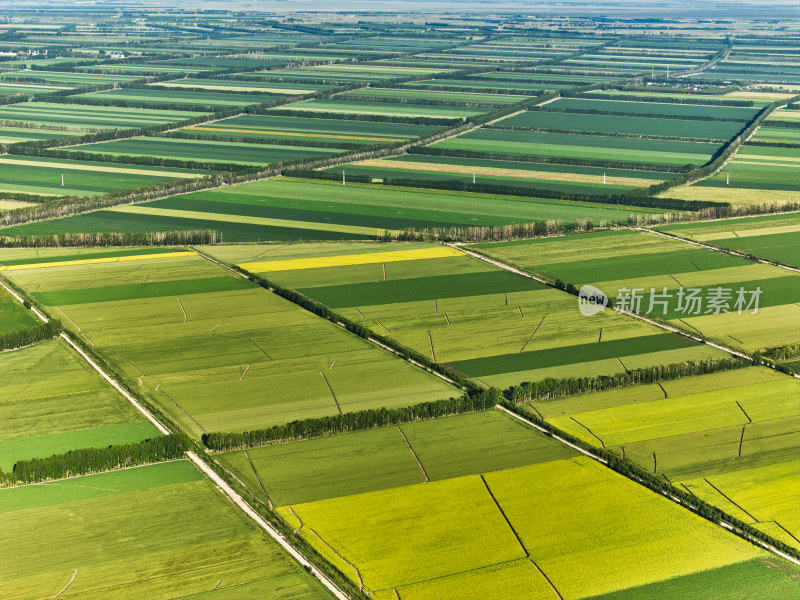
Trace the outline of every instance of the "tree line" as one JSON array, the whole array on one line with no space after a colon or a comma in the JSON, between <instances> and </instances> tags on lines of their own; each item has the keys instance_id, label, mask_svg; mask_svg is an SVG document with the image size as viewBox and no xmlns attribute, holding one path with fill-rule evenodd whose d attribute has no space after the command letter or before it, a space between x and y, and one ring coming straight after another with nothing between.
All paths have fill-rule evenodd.
<instances>
[{"instance_id":1,"label":"tree line","mask_svg":"<svg viewBox=\"0 0 800 600\"><path fill-rule=\"evenodd\" d=\"M96 473L181 458L190 449L192 442L185 432L152 438L136 443L110 446L102 448L94 448L78 449L44 458L38 458L18 461L10 473L0 472L0 481L6 484L26 484Z\"/></svg>"},{"instance_id":2,"label":"tree line","mask_svg":"<svg viewBox=\"0 0 800 600\"><path fill-rule=\"evenodd\" d=\"M47 323L39 323L22 329L0 334L0 350L7 350L25 347L42 341L51 339L59 335L62 330L62 325L60 321L51 318ZM30 308L30 304L26 304L26 308Z\"/></svg>"},{"instance_id":3,"label":"tree line","mask_svg":"<svg viewBox=\"0 0 800 600\"><path fill-rule=\"evenodd\" d=\"M179 230L175 231L145 232L101 232L79 233L60 233L52 235L28 235L0 236L0 247L5 248L69 247L147 246L171 246L204 245L215 244L221 241L221 234L214 230Z\"/></svg>"},{"instance_id":4,"label":"tree line","mask_svg":"<svg viewBox=\"0 0 800 600\"><path fill-rule=\"evenodd\" d=\"M203 435L203 441L211 450L222 451L235 450L276 443L307 439L410 422L490 409L502 400L502 395L496 387L488 390L481 390L448 399L420 403L409 407L369 409L356 412L299 420L283 425L276 425L271 428L241 432L214 432Z\"/></svg>"}]
</instances>

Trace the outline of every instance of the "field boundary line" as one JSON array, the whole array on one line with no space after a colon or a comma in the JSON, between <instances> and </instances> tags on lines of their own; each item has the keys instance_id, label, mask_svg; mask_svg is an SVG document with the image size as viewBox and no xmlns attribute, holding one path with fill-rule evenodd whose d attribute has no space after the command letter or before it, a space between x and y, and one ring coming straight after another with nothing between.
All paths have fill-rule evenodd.
<instances>
[{"instance_id":1,"label":"field boundary line","mask_svg":"<svg viewBox=\"0 0 800 600\"><path fill-rule=\"evenodd\" d=\"M530 554L526 547L505 513L502 507L495 497L486 480L484 474L480 474L480 477L484 485L492 500L503 517L525 554L526 559L530 557Z\"/></svg>"},{"instance_id":2,"label":"field boundary line","mask_svg":"<svg viewBox=\"0 0 800 600\"><path fill-rule=\"evenodd\" d=\"M273 510L273 504L266 489L260 476L249 454L248 450L244 450L244 454L247 459L260 486L268 503L270 509ZM299 517L297 521L300 521ZM302 521L301 524L302 527Z\"/></svg>"},{"instance_id":3,"label":"field boundary line","mask_svg":"<svg viewBox=\"0 0 800 600\"><path fill-rule=\"evenodd\" d=\"M338 401L332 388L328 380L323 371L319 371L319 372L333 399L335 403L337 410L340 415L343 414Z\"/></svg>"},{"instance_id":4,"label":"field boundary line","mask_svg":"<svg viewBox=\"0 0 800 600\"><path fill-rule=\"evenodd\" d=\"M732 504L753 520L754 523L762 522L723 492L716 486L709 481L707 477L703 477L703 481L708 485L721 496L726 500Z\"/></svg>"},{"instance_id":5,"label":"field boundary line","mask_svg":"<svg viewBox=\"0 0 800 600\"><path fill-rule=\"evenodd\" d=\"M415 459L425 479L425 482L429 482L429 477L417 454L411 445L405 434L399 425L397 428Z\"/></svg>"},{"instance_id":6,"label":"field boundary line","mask_svg":"<svg viewBox=\"0 0 800 600\"><path fill-rule=\"evenodd\" d=\"M287 507L287 508L291 515L296 519L299 524L299 528L295 529L295 533L299 533L302 529L304 527L304 523L303 522L300 518L295 512L291 506Z\"/></svg>"},{"instance_id":7,"label":"field boundary line","mask_svg":"<svg viewBox=\"0 0 800 600\"><path fill-rule=\"evenodd\" d=\"M169 395L162 390L158 391L168 399L196 425L204 433L208 433L206 429L190 414Z\"/></svg>"},{"instance_id":8,"label":"field boundary line","mask_svg":"<svg viewBox=\"0 0 800 600\"><path fill-rule=\"evenodd\" d=\"M348 596L343 592L329 579L312 564L298 551L275 529L265 520L228 484L212 469L193 452L189 451L186 456L213 482L220 491L224 494L262 529L293 558L316 577L338 600L350 600Z\"/></svg>"},{"instance_id":9,"label":"field boundary line","mask_svg":"<svg viewBox=\"0 0 800 600\"><path fill-rule=\"evenodd\" d=\"M496 405L495 408L500 410L547 435L572 448L584 455L599 462L604 465L608 464L606 460L568 441L554 433L515 413L500 405Z\"/></svg>"},{"instance_id":10,"label":"field boundary line","mask_svg":"<svg viewBox=\"0 0 800 600\"><path fill-rule=\"evenodd\" d=\"M54 596L52 600L56 600L62 596L73 583L77 577L78 573L78 568L76 568L70 580L63 589Z\"/></svg>"},{"instance_id":11,"label":"field boundary line","mask_svg":"<svg viewBox=\"0 0 800 600\"><path fill-rule=\"evenodd\" d=\"M436 363L436 358L434 349L433 345L432 336L430 330L427 331L429 342L431 352L432 362Z\"/></svg>"},{"instance_id":12,"label":"field boundary line","mask_svg":"<svg viewBox=\"0 0 800 600\"><path fill-rule=\"evenodd\" d=\"M554 585L550 579L542 570L533 560L534 559L528 558L529 562L535 567L542 577L546 580L548 584L559 599L560 600L564 600L563 597Z\"/></svg>"},{"instance_id":13,"label":"field boundary line","mask_svg":"<svg viewBox=\"0 0 800 600\"><path fill-rule=\"evenodd\" d=\"M353 569L357 576L358 580L359 589L363 591L363 581L359 570L356 566L346 559L314 530L309 527L309 531L322 543L336 556L344 562Z\"/></svg>"},{"instance_id":14,"label":"field boundary line","mask_svg":"<svg viewBox=\"0 0 800 600\"><path fill-rule=\"evenodd\" d=\"M520 349L519 353L522 353L529 343L542 324L546 317L546 316L547 315L543 316L539 323Z\"/></svg>"},{"instance_id":15,"label":"field boundary line","mask_svg":"<svg viewBox=\"0 0 800 600\"><path fill-rule=\"evenodd\" d=\"M180 296L176 296L176 298L182 311L184 318L184 322L186 322L188 318L187 314L179 297Z\"/></svg>"},{"instance_id":16,"label":"field boundary line","mask_svg":"<svg viewBox=\"0 0 800 600\"><path fill-rule=\"evenodd\" d=\"M197 254L201 257L220 266L242 278L250 280L248 276L240 272L224 263L205 253L199 250L193 246L188 246L189 249Z\"/></svg>"},{"instance_id":17,"label":"field boundary line","mask_svg":"<svg viewBox=\"0 0 800 600\"><path fill-rule=\"evenodd\" d=\"M799 544L800 544L800 540L777 521L775 520L770 521L773 523L782 530Z\"/></svg>"},{"instance_id":18,"label":"field boundary line","mask_svg":"<svg viewBox=\"0 0 800 600\"><path fill-rule=\"evenodd\" d=\"M748 424L752 424L752 420L739 402L740 401L735 401L735 402L741 411L748 420Z\"/></svg>"},{"instance_id":19,"label":"field boundary line","mask_svg":"<svg viewBox=\"0 0 800 600\"><path fill-rule=\"evenodd\" d=\"M668 233L644 227L637 227L633 229L666 237L675 240L701 247L705 249L718 252L761 263L777 267L794 272L800 273L800 269L771 261L759 257L753 258L742 253L719 246L706 244L693 240ZM780 213L783 214L795 214L793 213Z\"/></svg>"},{"instance_id":20,"label":"field boundary line","mask_svg":"<svg viewBox=\"0 0 800 600\"><path fill-rule=\"evenodd\" d=\"M582 423L580 422L572 416L570 416L570 419L588 432L593 437L600 442L601 448L606 449L605 445L602 439L592 432L592 430Z\"/></svg>"}]
</instances>

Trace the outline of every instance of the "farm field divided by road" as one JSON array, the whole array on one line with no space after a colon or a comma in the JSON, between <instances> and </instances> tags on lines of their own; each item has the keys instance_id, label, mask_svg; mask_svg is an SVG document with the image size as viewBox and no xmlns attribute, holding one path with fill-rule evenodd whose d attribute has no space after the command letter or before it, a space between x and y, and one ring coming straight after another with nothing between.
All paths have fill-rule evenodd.
<instances>
[{"instance_id":1,"label":"farm field divided by road","mask_svg":"<svg viewBox=\"0 0 800 600\"><path fill-rule=\"evenodd\" d=\"M422 3L407 13L320 4L316 13L296 5L121 7L68 0L57 9L8 6L0 23L0 532L3 598L362 600L547 600L784 600L800 597L799 432L800 299L797 178L800 20L790 3L733 7L681 0L664 7L570 1L530 13L470 4L445 12ZM602 289L621 312L577 298L584 284Z\"/></svg>"}]
</instances>

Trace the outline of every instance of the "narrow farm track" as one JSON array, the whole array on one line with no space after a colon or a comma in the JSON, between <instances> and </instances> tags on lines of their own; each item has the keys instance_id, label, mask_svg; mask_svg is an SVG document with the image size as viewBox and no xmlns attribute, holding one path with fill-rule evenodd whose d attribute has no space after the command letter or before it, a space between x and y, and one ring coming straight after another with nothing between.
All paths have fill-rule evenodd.
<instances>
[{"instance_id":1,"label":"narrow farm track","mask_svg":"<svg viewBox=\"0 0 800 600\"><path fill-rule=\"evenodd\" d=\"M425 483L429 481L429 477L417 454L411 445L405 434L402 430L402 428L398 426L398 430L417 463L425 479Z\"/></svg>"},{"instance_id":2,"label":"narrow farm track","mask_svg":"<svg viewBox=\"0 0 800 600\"><path fill-rule=\"evenodd\" d=\"M56 600L62 596L68 589L73 583L77 577L78 573L78 569L76 568L70 580L62 590L52 598Z\"/></svg>"}]
</instances>

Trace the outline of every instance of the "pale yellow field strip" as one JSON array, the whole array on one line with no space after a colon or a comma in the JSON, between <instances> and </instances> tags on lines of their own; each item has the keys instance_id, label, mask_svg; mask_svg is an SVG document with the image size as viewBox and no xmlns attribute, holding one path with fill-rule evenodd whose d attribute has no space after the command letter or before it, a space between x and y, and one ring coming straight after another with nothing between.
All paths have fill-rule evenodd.
<instances>
[{"instance_id":1,"label":"pale yellow field strip","mask_svg":"<svg viewBox=\"0 0 800 600\"><path fill-rule=\"evenodd\" d=\"M27 206L31 206L35 204L35 203L13 200L0 200L0 210L11 210Z\"/></svg>"},{"instance_id":2,"label":"pale yellow field strip","mask_svg":"<svg viewBox=\"0 0 800 600\"><path fill-rule=\"evenodd\" d=\"M358 165L396 168L412 170L426 170L431 171L509 177L533 179L542 179L556 181L570 181L588 183L603 183L603 176L599 175L595 176L578 174L543 172L535 171L500 168L466 166L454 165L445 165L438 163L413 163L401 161L372 159L353 163ZM659 179L644 179L609 177L605 181L611 185L627 185L639 187L646 187L663 181Z\"/></svg>"},{"instance_id":3,"label":"pale yellow field strip","mask_svg":"<svg viewBox=\"0 0 800 600\"><path fill-rule=\"evenodd\" d=\"M65 163L22 160L0 157L0 164L53 168L67 170L74 170L128 174L145 175L178 178L193 178L200 177L201 174L166 171L152 171L144 169L138 169L119 167L112 167L96 165L71 164Z\"/></svg>"},{"instance_id":4,"label":"pale yellow field strip","mask_svg":"<svg viewBox=\"0 0 800 600\"><path fill-rule=\"evenodd\" d=\"M758 165L761 166L770 166L783 167L788 169L791 168L798 168L799 165L789 163L781 162L764 162L760 161L740 160L737 159L733 161L736 164Z\"/></svg>"},{"instance_id":5,"label":"pale yellow field strip","mask_svg":"<svg viewBox=\"0 0 800 600\"><path fill-rule=\"evenodd\" d=\"M48 90L68 90L73 88L69 86L43 84L16 83L12 80L4 80L0 83L0 87L29 88Z\"/></svg>"},{"instance_id":6,"label":"pale yellow field strip","mask_svg":"<svg viewBox=\"0 0 800 600\"><path fill-rule=\"evenodd\" d=\"M305 95L314 93L314 90L308 90L273 88L219 85L203 84L171 82L157 82L149 85L155 85L160 87L201 89L221 91L244 92L255 92L273 93L291 95Z\"/></svg>"},{"instance_id":7,"label":"pale yellow field strip","mask_svg":"<svg viewBox=\"0 0 800 600\"><path fill-rule=\"evenodd\" d=\"M743 154L738 155L743 159L750 161L756 161L758 162L749 164L764 164L765 161L777 161L781 163L800 163L800 157L796 157L782 156L778 157L774 156L767 156L755 155L743 153Z\"/></svg>"},{"instance_id":8,"label":"pale yellow field strip","mask_svg":"<svg viewBox=\"0 0 800 600\"><path fill-rule=\"evenodd\" d=\"M207 127L196 126L192 126L184 128L187 130L215 132L246 133L264 135L276 135L290 137L311 137L329 139L354 140L367 141L398 142L407 140L409 138L396 138L376 137L345 135L325 134L294 132L228 128Z\"/></svg>"},{"instance_id":9,"label":"pale yellow field strip","mask_svg":"<svg viewBox=\"0 0 800 600\"><path fill-rule=\"evenodd\" d=\"M66 261L25 264L6 266L0 266L0 271L11 271L37 269L54 267L71 266L106 263L124 262L192 256L197 254L192 251L181 251L183 252L157 253L127 256L81 259Z\"/></svg>"},{"instance_id":10,"label":"pale yellow field strip","mask_svg":"<svg viewBox=\"0 0 800 600\"><path fill-rule=\"evenodd\" d=\"M173 218L195 219L199 220L279 227L320 231L327 231L339 233L347 233L374 236L379 232L383 235L384 229L338 224L320 223L305 221L266 218L241 215L210 213L206 212L158 208L146 206L129 206L118 206L107 209L116 212L151 215Z\"/></svg>"},{"instance_id":11,"label":"pale yellow field strip","mask_svg":"<svg viewBox=\"0 0 800 600\"><path fill-rule=\"evenodd\" d=\"M795 94L787 93L754 92L741 91L739 92L733 92L724 94L724 97L735 98L758 99L779 100L792 98Z\"/></svg>"},{"instance_id":12,"label":"pale yellow field strip","mask_svg":"<svg viewBox=\"0 0 800 600\"><path fill-rule=\"evenodd\" d=\"M396 262L459 256L465 255L452 247L439 247L409 250L393 251L335 256L329 256L294 259L278 261L265 261L239 264L239 267L252 272L268 272L308 269L319 268Z\"/></svg>"},{"instance_id":13,"label":"pale yellow field strip","mask_svg":"<svg viewBox=\"0 0 800 600\"><path fill-rule=\"evenodd\" d=\"M765 235L773 235L796 232L800 231L800 224L792 225L769 227L770 228L735 230L735 221L731 221L732 229L736 232L722 232L697 235L691 238L697 241L703 241L729 239L740 237L744 238Z\"/></svg>"}]
</instances>

